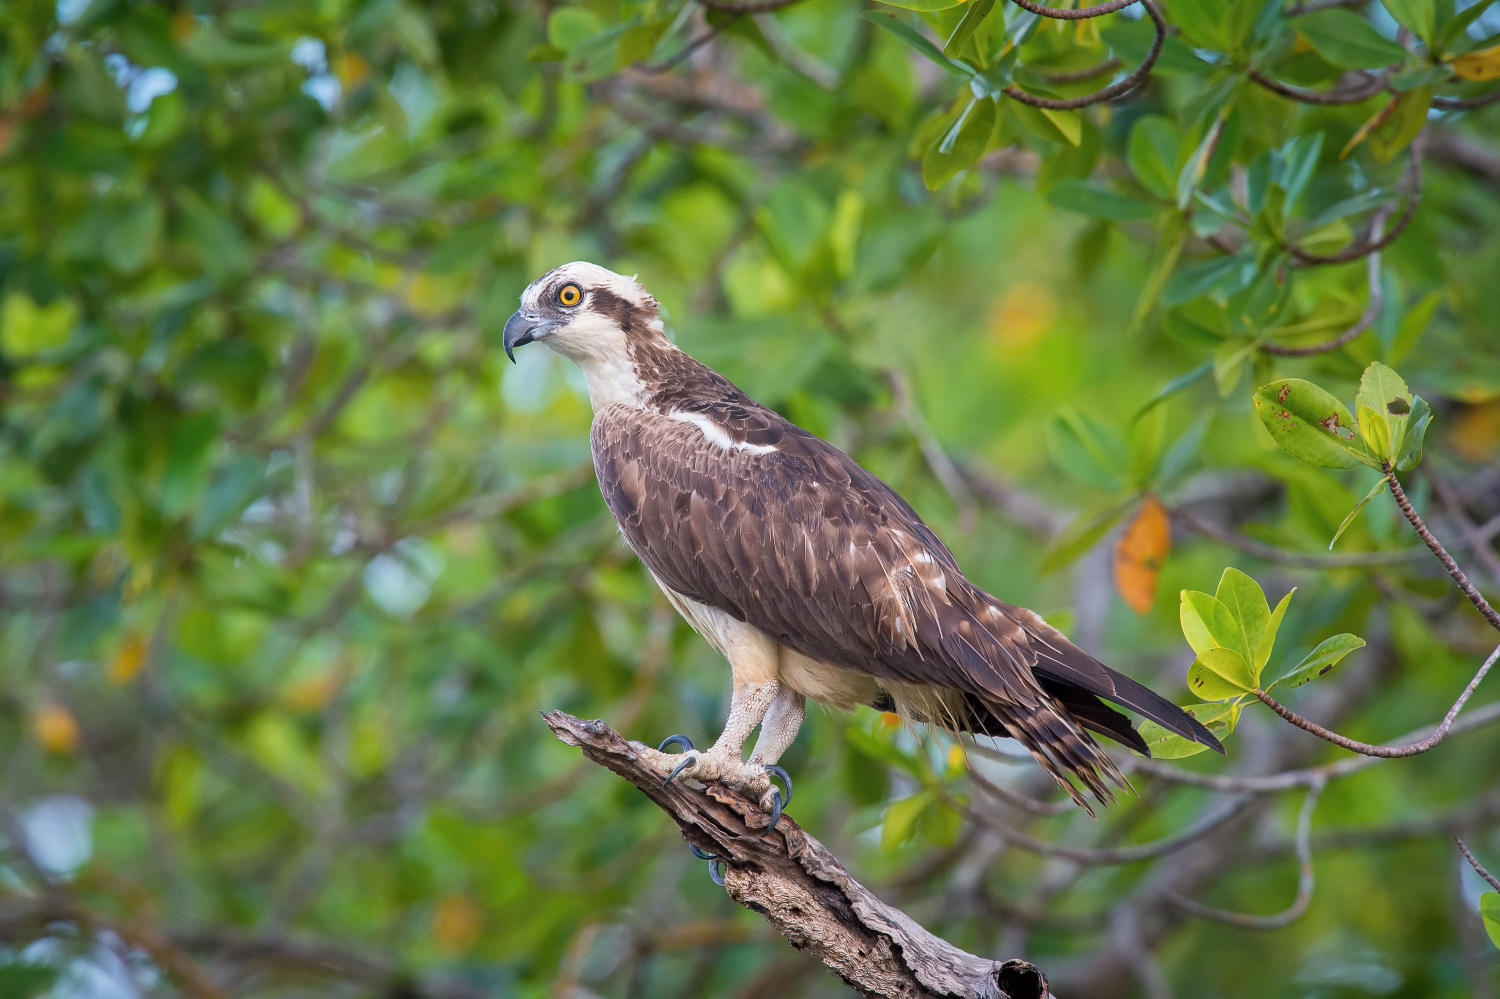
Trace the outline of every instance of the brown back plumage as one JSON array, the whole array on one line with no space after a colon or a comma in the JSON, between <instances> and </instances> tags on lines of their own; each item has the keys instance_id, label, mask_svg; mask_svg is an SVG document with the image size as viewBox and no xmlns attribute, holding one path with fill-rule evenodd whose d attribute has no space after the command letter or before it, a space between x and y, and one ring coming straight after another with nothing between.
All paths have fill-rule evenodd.
<instances>
[{"instance_id":1,"label":"brown back plumage","mask_svg":"<svg viewBox=\"0 0 1500 999\"><path fill-rule=\"evenodd\" d=\"M1082 804L1069 773L1102 802L1112 797L1105 780L1126 786L1116 766L1085 729L1092 729L1145 753L1146 747L1125 716L1105 706L1101 696L1126 705L1191 739L1219 748L1214 736L1170 702L1089 657L1029 611L999 601L967 581L949 550L893 490L832 446L744 396L726 379L664 342L643 338L632 345L638 373L652 390L646 410L615 404L597 412L592 433L594 460L603 493L627 540L663 584L691 599L725 610L816 661L885 680L958 692L959 716L921 719L953 729L1014 736Z\"/></svg>"}]
</instances>

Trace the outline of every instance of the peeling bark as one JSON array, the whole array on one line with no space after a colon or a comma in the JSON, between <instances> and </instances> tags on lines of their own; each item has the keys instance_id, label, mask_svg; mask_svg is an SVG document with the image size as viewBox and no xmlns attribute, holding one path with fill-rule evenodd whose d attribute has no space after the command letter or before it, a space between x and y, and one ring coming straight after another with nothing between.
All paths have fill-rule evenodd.
<instances>
[{"instance_id":1,"label":"peeling bark","mask_svg":"<svg viewBox=\"0 0 1500 999\"><path fill-rule=\"evenodd\" d=\"M901 999L956 997L963 999L1048 999L1046 976L1031 963L1015 960L1002 962L969 954L926 931L903 912L881 901L851 877L841 863L819 842L785 814L772 834L763 833L770 820L754 803L730 789L714 786L699 791L680 782L662 788L660 775L637 751L639 743L630 743L601 720L581 720L558 710L542 715L560 741L580 748L588 759L629 780L678 823L685 841L723 860L725 888L732 899L764 916L793 946L818 958L828 969L862 996Z\"/></svg>"}]
</instances>

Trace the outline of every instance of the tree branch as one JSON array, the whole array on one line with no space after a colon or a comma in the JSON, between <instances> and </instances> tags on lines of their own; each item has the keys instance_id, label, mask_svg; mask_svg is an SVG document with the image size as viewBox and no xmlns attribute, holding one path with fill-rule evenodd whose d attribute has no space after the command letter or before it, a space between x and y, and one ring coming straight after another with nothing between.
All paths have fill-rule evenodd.
<instances>
[{"instance_id":1,"label":"tree branch","mask_svg":"<svg viewBox=\"0 0 1500 999\"><path fill-rule=\"evenodd\" d=\"M1423 541L1444 566L1464 594L1492 626L1500 631L1500 615L1484 598L1451 556L1437 540L1414 509L1398 480L1389 462L1385 462L1383 469L1389 486L1399 507Z\"/></svg>"},{"instance_id":2,"label":"tree branch","mask_svg":"<svg viewBox=\"0 0 1500 999\"><path fill-rule=\"evenodd\" d=\"M1235 912L1205 905L1170 889L1165 892L1165 897L1173 904L1191 914L1241 929L1260 930L1273 930L1287 926L1301 917L1310 905L1315 885L1310 828L1317 801L1325 786L1325 781L1319 780L1309 786L1300 811L1296 833L1296 852L1300 870L1297 894L1292 904L1280 913L1267 916L1260 916Z\"/></svg>"},{"instance_id":3,"label":"tree branch","mask_svg":"<svg viewBox=\"0 0 1500 999\"><path fill-rule=\"evenodd\" d=\"M1043 972L1025 961L999 962L964 952L926 931L904 913L879 900L855 880L826 848L785 815L770 836L762 832L770 820L755 804L732 790L714 785L700 792L677 781L663 788L660 774L639 754L638 748L602 721L579 719L558 710L542 716L559 740L581 749L586 758L632 782L679 825L687 843L723 863L725 889L733 900L763 915L793 946L817 957L828 969L862 996L924 999L951 996L967 999L1045 999L1050 995Z\"/></svg>"},{"instance_id":4,"label":"tree branch","mask_svg":"<svg viewBox=\"0 0 1500 999\"><path fill-rule=\"evenodd\" d=\"M1454 837L1456 842L1466 860L1481 877L1496 890L1500 892L1500 880L1483 866L1478 861L1461 838Z\"/></svg>"},{"instance_id":5,"label":"tree branch","mask_svg":"<svg viewBox=\"0 0 1500 999\"><path fill-rule=\"evenodd\" d=\"M1264 690L1257 688L1253 691L1258 698L1284 719L1296 726L1340 747L1368 756L1387 758L1404 758L1422 754L1437 746L1447 735L1456 717L1500 655L1500 646L1496 646L1433 733L1425 739L1413 744L1393 747L1368 744L1335 733L1299 715L1282 705Z\"/></svg>"}]
</instances>

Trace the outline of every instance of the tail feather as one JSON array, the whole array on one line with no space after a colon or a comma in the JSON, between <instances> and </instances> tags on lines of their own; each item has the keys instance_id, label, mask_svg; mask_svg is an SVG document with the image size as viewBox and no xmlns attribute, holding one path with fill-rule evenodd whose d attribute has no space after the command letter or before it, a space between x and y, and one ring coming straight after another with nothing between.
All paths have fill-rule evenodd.
<instances>
[{"instance_id":1,"label":"tail feather","mask_svg":"<svg viewBox=\"0 0 1500 999\"><path fill-rule=\"evenodd\" d=\"M1029 708L987 703L987 708L1005 725L1010 735L1028 749L1041 765L1073 799L1092 816L1095 811L1068 776L1075 777L1100 804L1107 805L1116 799L1106 780L1126 790L1130 785L1113 761L1091 737L1069 715L1065 708L1059 710L1044 701Z\"/></svg>"},{"instance_id":2,"label":"tail feather","mask_svg":"<svg viewBox=\"0 0 1500 999\"><path fill-rule=\"evenodd\" d=\"M1124 706L1186 739L1205 745L1221 754L1225 751L1220 741L1194 717L1167 699L1127 676L1109 668L1073 645L1060 632L1048 625L1032 612L1006 605L1006 613L1028 633L1037 660L1032 671L1044 685L1049 681L1056 685L1074 687ZM1121 740L1145 753L1145 748L1127 740Z\"/></svg>"}]
</instances>

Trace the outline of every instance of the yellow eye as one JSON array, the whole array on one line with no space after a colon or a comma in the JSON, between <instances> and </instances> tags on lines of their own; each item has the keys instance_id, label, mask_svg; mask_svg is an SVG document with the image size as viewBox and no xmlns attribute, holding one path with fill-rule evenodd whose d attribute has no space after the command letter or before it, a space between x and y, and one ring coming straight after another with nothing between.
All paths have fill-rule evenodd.
<instances>
[{"instance_id":1,"label":"yellow eye","mask_svg":"<svg viewBox=\"0 0 1500 999\"><path fill-rule=\"evenodd\" d=\"M559 293L558 298L559 302L565 306L573 306L578 304L581 299L581 291L576 285L570 284L563 287Z\"/></svg>"}]
</instances>

